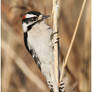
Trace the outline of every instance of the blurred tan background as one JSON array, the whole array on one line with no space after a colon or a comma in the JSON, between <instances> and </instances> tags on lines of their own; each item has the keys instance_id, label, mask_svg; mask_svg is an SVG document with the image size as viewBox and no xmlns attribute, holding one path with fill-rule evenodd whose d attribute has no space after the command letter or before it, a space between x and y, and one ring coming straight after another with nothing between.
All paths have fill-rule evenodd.
<instances>
[{"instance_id":1,"label":"blurred tan background","mask_svg":"<svg viewBox=\"0 0 92 92\"><path fill-rule=\"evenodd\" d=\"M2 6L1 4L2 26L1 34L2 44L2 52L1 56L2 64L2 92L49 92L49 90L47 86L46 81L44 77L40 72L38 68L35 63L34 63L32 58L25 48L24 43L21 18L19 17L25 12L31 10L35 10L39 11L44 14L48 14L51 15L52 11L52 0L2 0L1 2ZM91 1L87 0L85 9L84 10L75 40L73 46L71 53L69 57L67 65L63 79L65 83L66 92L91 92L91 88L90 84L91 80L91 75L90 71L91 67L91 57L90 53L91 47L91 39L90 35L91 31L90 23L91 19L90 12L90 5ZM59 29L60 33L59 34L61 38L60 43L61 44L61 48L62 56L65 57L71 40L74 30L80 11L80 10L82 6L83 0L61 0L60 7L59 25ZM52 18L49 18L47 22L52 28Z\"/></svg>"}]
</instances>

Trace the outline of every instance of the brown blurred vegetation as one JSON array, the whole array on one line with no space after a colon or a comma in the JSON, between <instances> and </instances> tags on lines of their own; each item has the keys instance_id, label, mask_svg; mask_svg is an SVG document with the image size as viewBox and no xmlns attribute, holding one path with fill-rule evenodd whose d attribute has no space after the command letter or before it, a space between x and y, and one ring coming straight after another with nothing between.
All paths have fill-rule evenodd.
<instances>
[{"instance_id":1,"label":"brown blurred vegetation","mask_svg":"<svg viewBox=\"0 0 92 92\"><path fill-rule=\"evenodd\" d=\"M51 16L52 10L52 0L2 0L1 2L2 6L1 4L2 26L1 34L2 44L2 52L1 56L2 64L2 92L49 92L49 90L47 86L46 81L44 77L40 72L38 68L35 63L34 63L32 58L27 51L24 45L23 33L21 24L21 20L20 16L25 12L31 10L35 10L39 11L44 14L50 14ZM91 83L91 72L90 74L91 68L91 57L90 53L91 47L91 39L90 35L91 31L90 22L91 18L90 13L90 0L87 0L86 6L83 13L76 37L71 53L69 57L63 80L64 80L65 84L66 92L90 92L91 90L90 81ZM80 11L80 10L82 6L83 0L61 0L60 14L59 19L59 25L58 23L60 34L61 40L60 40L62 56L64 56L65 57L71 40L74 30ZM52 18L49 18L47 22L51 27L52 25Z\"/></svg>"}]
</instances>

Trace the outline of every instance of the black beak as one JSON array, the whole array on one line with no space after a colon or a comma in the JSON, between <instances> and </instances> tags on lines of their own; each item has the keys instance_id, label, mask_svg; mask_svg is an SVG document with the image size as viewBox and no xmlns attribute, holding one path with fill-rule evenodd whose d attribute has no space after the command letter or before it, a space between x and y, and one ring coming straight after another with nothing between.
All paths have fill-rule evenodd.
<instances>
[{"instance_id":1,"label":"black beak","mask_svg":"<svg viewBox=\"0 0 92 92\"><path fill-rule=\"evenodd\" d=\"M44 19L46 19L51 16L49 15L43 15L42 18Z\"/></svg>"}]
</instances>

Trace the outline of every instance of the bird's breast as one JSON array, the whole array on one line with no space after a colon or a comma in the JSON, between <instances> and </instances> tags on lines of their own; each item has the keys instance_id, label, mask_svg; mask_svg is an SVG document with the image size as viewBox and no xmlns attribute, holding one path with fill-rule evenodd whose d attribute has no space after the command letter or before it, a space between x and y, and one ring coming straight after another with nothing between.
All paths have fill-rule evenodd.
<instances>
[{"instance_id":1,"label":"bird's breast","mask_svg":"<svg viewBox=\"0 0 92 92\"><path fill-rule=\"evenodd\" d=\"M36 53L40 59L41 60L44 62L48 62L47 63L51 61L52 61L53 57L53 53L52 46L50 38L50 34L49 31L38 29L36 30L32 30L28 32L28 40L27 38L30 48L33 47ZM34 31L36 32L33 32Z\"/></svg>"}]
</instances>

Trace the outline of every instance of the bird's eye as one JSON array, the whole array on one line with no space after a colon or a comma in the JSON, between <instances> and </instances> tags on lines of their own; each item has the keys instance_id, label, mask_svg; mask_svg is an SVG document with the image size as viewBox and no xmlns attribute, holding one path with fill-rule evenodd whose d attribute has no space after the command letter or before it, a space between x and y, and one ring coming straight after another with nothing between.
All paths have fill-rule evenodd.
<instances>
[{"instance_id":1,"label":"bird's eye","mask_svg":"<svg viewBox=\"0 0 92 92\"><path fill-rule=\"evenodd\" d=\"M37 20L37 17L34 17L34 20Z\"/></svg>"},{"instance_id":2,"label":"bird's eye","mask_svg":"<svg viewBox=\"0 0 92 92\"><path fill-rule=\"evenodd\" d=\"M37 19L37 17L33 17L32 16L31 21L36 21Z\"/></svg>"},{"instance_id":3,"label":"bird's eye","mask_svg":"<svg viewBox=\"0 0 92 92\"><path fill-rule=\"evenodd\" d=\"M34 18L30 19L33 21L34 21Z\"/></svg>"}]
</instances>

